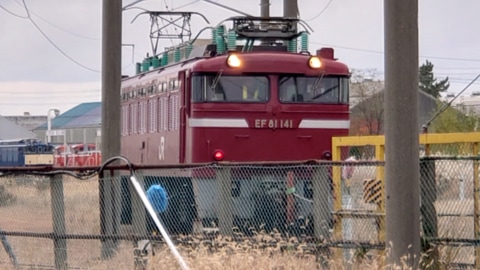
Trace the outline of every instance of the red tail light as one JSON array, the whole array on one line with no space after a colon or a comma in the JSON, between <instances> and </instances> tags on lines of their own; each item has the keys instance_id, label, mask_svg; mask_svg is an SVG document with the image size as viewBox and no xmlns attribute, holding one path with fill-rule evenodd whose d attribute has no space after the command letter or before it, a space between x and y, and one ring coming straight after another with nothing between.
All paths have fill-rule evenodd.
<instances>
[{"instance_id":1,"label":"red tail light","mask_svg":"<svg viewBox=\"0 0 480 270\"><path fill-rule=\"evenodd\" d=\"M332 160L332 153L329 151L324 151L322 155L322 158L325 160Z\"/></svg>"},{"instance_id":2,"label":"red tail light","mask_svg":"<svg viewBox=\"0 0 480 270\"><path fill-rule=\"evenodd\" d=\"M224 158L224 152L221 150L215 150L213 154L213 159L216 161L222 161Z\"/></svg>"}]
</instances>

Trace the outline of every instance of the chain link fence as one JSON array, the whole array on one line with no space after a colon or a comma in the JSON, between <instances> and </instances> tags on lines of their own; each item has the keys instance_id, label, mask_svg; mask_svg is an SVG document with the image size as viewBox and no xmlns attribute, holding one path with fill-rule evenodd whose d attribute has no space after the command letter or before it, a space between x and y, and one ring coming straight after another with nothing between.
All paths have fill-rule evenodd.
<instances>
[{"instance_id":1,"label":"chain link fence","mask_svg":"<svg viewBox=\"0 0 480 270\"><path fill-rule=\"evenodd\" d=\"M340 250L343 262L374 261L382 257L385 244L382 170L385 163L375 161L375 154L362 147L348 150L346 161L325 163L311 162L292 164L218 164L175 167L147 167L134 166L136 170L113 170L113 176L106 175L76 178L70 174L32 175L28 172L3 175L0 180L0 227L4 252L0 252L0 263L6 268L16 266L28 269L89 269L132 268L146 265L153 248L159 253L165 248L165 241L132 185L132 174L144 189L165 230L184 253L191 254L192 249L201 245L218 246L222 244L213 240L220 236L228 236L229 241L249 246L241 250L258 248L264 250L274 246L281 250L301 250L302 256L311 253L317 263L322 255L332 264L340 261L332 255ZM433 251L437 263L474 268L478 253L479 215L478 196L478 157L440 157L431 156L421 158L422 238L426 254Z\"/></svg>"}]
</instances>

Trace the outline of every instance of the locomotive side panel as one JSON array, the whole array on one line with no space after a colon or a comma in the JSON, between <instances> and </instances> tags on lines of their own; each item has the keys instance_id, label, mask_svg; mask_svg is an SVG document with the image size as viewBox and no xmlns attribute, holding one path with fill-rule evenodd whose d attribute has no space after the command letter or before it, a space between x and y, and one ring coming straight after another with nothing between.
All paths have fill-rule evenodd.
<instances>
[{"instance_id":1,"label":"locomotive side panel","mask_svg":"<svg viewBox=\"0 0 480 270\"><path fill-rule=\"evenodd\" d=\"M160 71L153 71L143 75L125 79L123 83L122 92L122 98L124 101L122 105L122 154L128 158L133 162L152 165L159 164L173 164L178 163L180 159L179 152L179 145L181 100L183 97L183 93L180 89L184 83L178 76L179 67L172 67L172 69Z\"/></svg>"}]
</instances>

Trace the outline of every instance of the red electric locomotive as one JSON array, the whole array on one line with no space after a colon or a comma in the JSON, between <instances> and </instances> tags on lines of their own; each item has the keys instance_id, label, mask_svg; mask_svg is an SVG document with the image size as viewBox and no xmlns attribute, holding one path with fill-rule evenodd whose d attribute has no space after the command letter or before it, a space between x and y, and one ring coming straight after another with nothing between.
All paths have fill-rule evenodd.
<instances>
[{"instance_id":1,"label":"red electric locomotive","mask_svg":"<svg viewBox=\"0 0 480 270\"><path fill-rule=\"evenodd\" d=\"M310 55L305 47L299 53L288 50L300 35L305 44L306 32L299 33L291 26L297 20L289 19L233 18L235 28L225 33L217 29L217 37L210 43L188 49L190 44L166 53L146 59L148 69L122 81L122 153L135 163L154 164L196 163L218 161L285 161L330 158L331 136L349 135L349 108L348 101L349 71L347 66L335 59L333 49L323 48ZM235 42L240 39L246 40L245 45L229 44L232 35ZM283 22L286 29L276 30L281 27L271 22ZM185 58L176 61L175 54ZM269 29L267 22L278 28ZM279 39L288 43L276 44ZM255 41L262 42L257 47Z\"/></svg>"},{"instance_id":2,"label":"red electric locomotive","mask_svg":"<svg viewBox=\"0 0 480 270\"><path fill-rule=\"evenodd\" d=\"M122 83L122 154L134 163L151 164L201 163L220 161L248 162L255 161L293 161L315 159L329 159L331 155L331 137L336 136L347 136L349 129L349 68L335 59L333 48L322 48L313 53L308 52L308 31L299 31L300 26L308 27L298 19L279 18L235 17L226 21L232 22L231 29L222 24L213 29L213 37L211 41L200 40L185 43L166 52L152 56L137 66L138 74L124 79ZM197 181L195 198L196 210L192 217L204 220L215 218L215 197L212 193L213 179L191 176L186 182ZM256 182L238 178L244 191L255 190ZM236 203L246 207L249 195L240 193L235 199ZM242 211L243 219L255 214L252 205L250 210ZM306 181L298 181L299 190L305 190ZM286 180L264 176L265 181Z\"/></svg>"}]
</instances>

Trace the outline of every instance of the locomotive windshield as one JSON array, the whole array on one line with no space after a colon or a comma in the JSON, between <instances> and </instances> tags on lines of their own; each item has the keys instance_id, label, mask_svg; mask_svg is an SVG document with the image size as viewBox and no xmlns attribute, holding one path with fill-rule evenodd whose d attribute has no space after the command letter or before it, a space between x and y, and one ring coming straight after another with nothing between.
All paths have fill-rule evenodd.
<instances>
[{"instance_id":1,"label":"locomotive windshield","mask_svg":"<svg viewBox=\"0 0 480 270\"><path fill-rule=\"evenodd\" d=\"M202 75L194 75L192 81L192 102L243 102L262 103L267 102L270 98L269 88L270 90L269 79L267 76L240 76L224 75L220 72L216 74ZM288 75L278 77L278 96L281 103L306 103L329 104L348 104L349 100L349 82L347 77L333 76L319 76L315 77L297 76Z\"/></svg>"},{"instance_id":2,"label":"locomotive windshield","mask_svg":"<svg viewBox=\"0 0 480 270\"><path fill-rule=\"evenodd\" d=\"M334 104L348 104L349 89L348 86L348 78L344 77L322 77L286 76L281 76L279 80L279 97L281 102L288 103L311 103Z\"/></svg>"},{"instance_id":3,"label":"locomotive windshield","mask_svg":"<svg viewBox=\"0 0 480 270\"><path fill-rule=\"evenodd\" d=\"M223 75L220 73L217 74L205 75L194 75L192 81L192 100L195 102L265 102L269 100L269 81L267 76L237 76Z\"/></svg>"}]
</instances>

